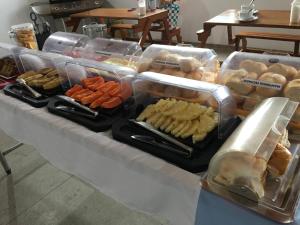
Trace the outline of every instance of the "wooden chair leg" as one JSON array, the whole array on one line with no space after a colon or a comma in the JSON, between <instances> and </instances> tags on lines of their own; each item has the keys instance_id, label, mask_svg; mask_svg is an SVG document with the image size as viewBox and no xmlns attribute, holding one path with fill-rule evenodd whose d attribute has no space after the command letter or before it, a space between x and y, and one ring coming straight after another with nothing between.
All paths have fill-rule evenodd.
<instances>
[{"instance_id":1,"label":"wooden chair leg","mask_svg":"<svg viewBox=\"0 0 300 225\"><path fill-rule=\"evenodd\" d=\"M294 47L294 56L298 56L299 54L299 47L300 41L296 41Z\"/></svg>"},{"instance_id":2,"label":"wooden chair leg","mask_svg":"<svg viewBox=\"0 0 300 225\"><path fill-rule=\"evenodd\" d=\"M244 36L242 39L242 49L243 51L247 51L247 40Z\"/></svg>"},{"instance_id":3,"label":"wooden chair leg","mask_svg":"<svg viewBox=\"0 0 300 225\"><path fill-rule=\"evenodd\" d=\"M239 51L240 41L240 37L236 37L235 42L235 50L238 51Z\"/></svg>"},{"instance_id":4,"label":"wooden chair leg","mask_svg":"<svg viewBox=\"0 0 300 225\"><path fill-rule=\"evenodd\" d=\"M176 35L177 41L178 43L182 43L183 42L180 30L179 33L178 31Z\"/></svg>"}]
</instances>

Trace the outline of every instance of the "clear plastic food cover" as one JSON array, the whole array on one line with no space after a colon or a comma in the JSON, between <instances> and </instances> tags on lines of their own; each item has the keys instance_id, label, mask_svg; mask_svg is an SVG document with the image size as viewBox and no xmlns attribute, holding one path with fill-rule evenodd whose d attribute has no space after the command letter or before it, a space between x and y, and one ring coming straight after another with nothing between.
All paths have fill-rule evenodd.
<instances>
[{"instance_id":1,"label":"clear plastic food cover","mask_svg":"<svg viewBox=\"0 0 300 225\"><path fill-rule=\"evenodd\" d=\"M10 79L20 74L21 66L17 56L18 56L19 52L23 50L25 48L14 45L4 43L0 43L0 78L5 79Z\"/></svg>"},{"instance_id":2,"label":"clear plastic food cover","mask_svg":"<svg viewBox=\"0 0 300 225\"><path fill-rule=\"evenodd\" d=\"M81 58L90 59L116 65L125 66L135 68L138 57L142 54L142 50L139 44L135 42L125 41L120 40L99 38L91 39L84 35L75 34L71 33L57 32L50 36L47 40L44 46L43 51L53 52L67 55L71 56L75 58Z\"/></svg>"},{"instance_id":3,"label":"clear plastic food cover","mask_svg":"<svg viewBox=\"0 0 300 225\"><path fill-rule=\"evenodd\" d=\"M208 118L201 117L199 126L202 133L206 128L210 131L209 126L218 126L219 139L223 137L229 120L232 119L235 107L235 103L227 87L210 83L186 79L181 77L173 77L169 75L160 74L152 72L144 72L137 75L133 83L133 90L137 105L143 105L147 106L149 104L163 99L168 101L160 103L167 103L169 101L177 101L177 105L174 105L167 114L171 115L179 121L183 120L185 121L198 122L192 121L197 118L198 113L202 114L206 109L209 115L210 113L214 121ZM192 141L196 142L198 137L196 135ZM186 108L184 112L182 112L182 107ZM199 139L200 138L201 134L199 134Z\"/></svg>"},{"instance_id":4,"label":"clear plastic food cover","mask_svg":"<svg viewBox=\"0 0 300 225\"><path fill-rule=\"evenodd\" d=\"M86 78L101 78L101 83L104 84L109 82L114 84L120 91L118 97L125 101L132 96L132 89L131 84L134 77L136 73L136 71L130 68L117 66L115 65L110 65L103 63L91 60L83 59L71 59L59 64L59 70L63 72L60 73L65 75L64 80L69 81L64 84L64 90L66 91L75 86L76 85L80 85L84 86L84 80L88 80ZM100 81L96 79L94 80L90 79L90 82L95 82L88 85L102 86L96 83ZM101 88L94 91L103 91Z\"/></svg>"},{"instance_id":5,"label":"clear plastic food cover","mask_svg":"<svg viewBox=\"0 0 300 225\"><path fill-rule=\"evenodd\" d=\"M295 166L292 162L299 157L295 152L296 150L291 147L286 135L286 128L295 111L299 104L282 97L275 97L264 100L242 123L226 141L210 162L208 172L208 182L210 186L219 190L232 192L238 195L262 204L266 204L278 208L283 205L284 197L288 189L295 170Z\"/></svg>"},{"instance_id":6,"label":"clear plastic food cover","mask_svg":"<svg viewBox=\"0 0 300 225\"><path fill-rule=\"evenodd\" d=\"M216 81L220 66L216 54L213 50L207 49L189 47L158 45L155 44L150 46L145 50L140 59L138 65L138 72L143 72L148 71L170 75L178 77L184 77L190 79L215 83Z\"/></svg>"}]
</instances>

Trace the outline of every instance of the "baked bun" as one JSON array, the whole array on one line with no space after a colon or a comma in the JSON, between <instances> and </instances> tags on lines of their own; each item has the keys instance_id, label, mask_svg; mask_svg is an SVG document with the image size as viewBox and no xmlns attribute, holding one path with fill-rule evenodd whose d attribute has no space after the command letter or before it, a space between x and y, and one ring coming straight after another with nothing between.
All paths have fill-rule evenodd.
<instances>
[{"instance_id":1,"label":"baked bun","mask_svg":"<svg viewBox=\"0 0 300 225\"><path fill-rule=\"evenodd\" d=\"M280 84L283 86L285 85L287 81L284 75L276 74L271 72L267 72L269 73L265 73L257 80L276 84ZM261 87L257 87L256 89L256 93L263 96L268 97L270 97L278 95L281 91L276 89L267 88Z\"/></svg>"},{"instance_id":2,"label":"baked bun","mask_svg":"<svg viewBox=\"0 0 300 225\"><path fill-rule=\"evenodd\" d=\"M165 50L161 50L158 54L154 59L155 60L165 62L167 61L167 57L170 53L169 52Z\"/></svg>"},{"instance_id":3,"label":"baked bun","mask_svg":"<svg viewBox=\"0 0 300 225\"><path fill-rule=\"evenodd\" d=\"M256 73L258 75L260 75L267 71L268 68L264 63L260 62L256 62L252 60L245 60L240 63L240 69L245 69L246 71Z\"/></svg>"},{"instance_id":4,"label":"baked bun","mask_svg":"<svg viewBox=\"0 0 300 225\"><path fill-rule=\"evenodd\" d=\"M268 68L267 72L271 72L273 73L280 74L286 77L287 80L291 80L297 75L297 71L294 67L286 65L279 63L275 63Z\"/></svg>"},{"instance_id":5,"label":"baked bun","mask_svg":"<svg viewBox=\"0 0 300 225\"><path fill-rule=\"evenodd\" d=\"M179 64L181 71L186 72L184 73L189 73L196 70L197 69L202 65L200 63L196 58L192 57L184 57L180 59Z\"/></svg>"},{"instance_id":6,"label":"baked bun","mask_svg":"<svg viewBox=\"0 0 300 225\"><path fill-rule=\"evenodd\" d=\"M182 56L175 54L168 54L166 57L166 63L167 61L166 67L174 67L176 64L178 67L181 57ZM167 66L169 65L167 64L173 64L171 65Z\"/></svg>"},{"instance_id":7,"label":"baked bun","mask_svg":"<svg viewBox=\"0 0 300 225\"><path fill-rule=\"evenodd\" d=\"M256 73L248 73L246 70L242 69L241 70L237 70L233 71L226 75L225 81L224 84L230 89L234 92L241 95L246 95L252 92L255 88L254 86L243 83L243 79L248 78L256 80L258 76L257 75Z\"/></svg>"},{"instance_id":8,"label":"baked bun","mask_svg":"<svg viewBox=\"0 0 300 225\"><path fill-rule=\"evenodd\" d=\"M170 86L166 87L164 91L164 95L168 97L180 97L182 95L181 88L171 87L173 86Z\"/></svg>"},{"instance_id":9,"label":"baked bun","mask_svg":"<svg viewBox=\"0 0 300 225\"><path fill-rule=\"evenodd\" d=\"M161 74L172 75L172 76L178 72L178 71L179 70L170 68L166 68L162 70L161 70L160 74L161 72Z\"/></svg>"},{"instance_id":10,"label":"baked bun","mask_svg":"<svg viewBox=\"0 0 300 225\"><path fill-rule=\"evenodd\" d=\"M300 79L300 71L297 71L297 74L292 78L295 79Z\"/></svg>"},{"instance_id":11,"label":"baked bun","mask_svg":"<svg viewBox=\"0 0 300 225\"><path fill-rule=\"evenodd\" d=\"M162 70L158 68L153 68L151 67L149 71L150 72L161 73Z\"/></svg>"},{"instance_id":12,"label":"baked bun","mask_svg":"<svg viewBox=\"0 0 300 225\"><path fill-rule=\"evenodd\" d=\"M186 89L184 89L180 92L182 92L182 97L185 98L196 98L198 97L198 93L199 92Z\"/></svg>"},{"instance_id":13,"label":"baked bun","mask_svg":"<svg viewBox=\"0 0 300 225\"><path fill-rule=\"evenodd\" d=\"M143 60L143 62L138 63L137 68L137 72L140 73L147 71L148 71L152 63L152 60Z\"/></svg>"},{"instance_id":14,"label":"baked bun","mask_svg":"<svg viewBox=\"0 0 300 225\"><path fill-rule=\"evenodd\" d=\"M259 103L263 101L264 98L256 93L251 93L250 95L245 98L245 101L243 105L243 109L248 111L252 111Z\"/></svg>"},{"instance_id":15,"label":"baked bun","mask_svg":"<svg viewBox=\"0 0 300 225\"><path fill-rule=\"evenodd\" d=\"M294 114L292 118L292 121L296 122L300 122L300 107L298 107Z\"/></svg>"},{"instance_id":16,"label":"baked bun","mask_svg":"<svg viewBox=\"0 0 300 225\"><path fill-rule=\"evenodd\" d=\"M201 81L202 79L202 72L197 70L195 71L194 71L186 75L186 78L190 79L197 80Z\"/></svg>"},{"instance_id":17,"label":"baked bun","mask_svg":"<svg viewBox=\"0 0 300 225\"><path fill-rule=\"evenodd\" d=\"M291 100L299 102L300 100L300 79L295 79L297 80L290 81L286 86L284 90L284 96L291 99Z\"/></svg>"},{"instance_id":18,"label":"baked bun","mask_svg":"<svg viewBox=\"0 0 300 225\"><path fill-rule=\"evenodd\" d=\"M174 70L173 75L174 76L178 77L182 77L185 78L186 77L186 73L183 72L179 70Z\"/></svg>"},{"instance_id":19,"label":"baked bun","mask_svg":"<svg viewBox=\"0 0 300 225\"><path fill-rule=\"evenodd\" d=\"M289 150L281 144L277 144L275 149L269 161L268 162L268 170L271 175L276 177L280 176L284 174L287 168L292 157L292 156Z\"/></svg>"},{"instance_id":20,"label":"baked bun","mask_svg":"<svg viewBox=\"0 0 300 225\"><path fill-rule=\"evenodd\" d=\"M216 82L217 77L217 73L211 72L203 72L202 74L202 78L201 80L205 82L214 83Z\"/></svg>"}]
</instances>

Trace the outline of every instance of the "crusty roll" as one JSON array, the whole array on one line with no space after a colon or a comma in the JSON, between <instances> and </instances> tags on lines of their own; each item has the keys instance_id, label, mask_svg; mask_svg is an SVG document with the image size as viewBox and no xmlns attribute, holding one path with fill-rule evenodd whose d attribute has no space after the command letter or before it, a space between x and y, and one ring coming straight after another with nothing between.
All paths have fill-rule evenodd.
<instances>
[{"instance_id":1,"label":"crusty roll","mask_svg":"<svg viewBox=\"0 0 300 225\"><path fill-rule=\"evenodd\" d=\"M284 90L284 96L290 98L291 100L299 102L300 100L300 79L295 79L297 80L290 81L286 86Z\"/></svg>"},{"instance_id":2,"label":"crusty roll","mask_svg":"<svg viewBox=\"0 0 300 225\"><path fill-rule=\"evenodd\" d=\"M184 77L186 77L186 73L183 72L179 70L174 70L173 76L180 77L186 78Z\"/></svg>"},{"instance_id":3,"label":"crusty roll","mask_svg":"<svg viewBox=\"0 0 300 225\"><path fill-rule=\"evenodd\" d=\"M201 81L202 79L202 72L198 70L191 72L186 75L186 78L190 79L197 80Z\"/></svg>"},{"instance_id":4,"label":"crusty roll","mask_svg":"<svg viewBox=\"0 0 300 225\"><path fill-rule=\"evenodd\" d=\"M285 85L287 81L284 75L276 74L271 72L267 72L269 73L265 73L258 79L261 81L277 84L279 84L283 86ZM258 87L256 89L256 93L263 96L268 97L276 96L277 95L282 91L280 90L270 88Z\"/></svg>"},{"instance_id":5,"label":"crusty roll","mask_svg":"<svg viewBox=\"0 0 300 225\"><path fill-rule=\"evenodd\" d=\"M179 64L181 71L186 72L184 73L189 73L196 70L197 69L202 65L200 63L196 58L192 57L184 57L180 59Z\"/></svg>"},{"instance_id":6,"label":"crusty roll","mask_svg":"<svg viewBox=\"0 0 300 225\"><path fill-rule=\"evenodd\" d=\"M243 109L248 111L252 111L264 98L260 95L259 95L256 93L252 93L248 96L247 96L243 105Z\"/></svg>"},{"instance_id":7,"label":"crusty roll","mask_svg":"<svg viewBox=\"0 0 300 225\"><path fill-rule=\"evenodd\" d=\"M297 70L297 74L292 78L295 79L300 79L300 70L298 72Z\"/></svg>"},{"instance_id":8,"label":"crusty roll","mask_svg":"<svg viewBox=\"0 0 300 225\"><path fill-rule=\"evenodd\" d=\"M172 76L176 73L177 73L178 70L174 68L175 69L171 68L166 68L162 70L161 69L160 73L168 75L172 75Z\"/></svg>"},{"instance_id":9,"label":"crusty roll","mask_svg":"<svg viewBox=\"0 0 300 225\"><path fill-rule=\"evenodd\" d=\"M254 81L258 77L256 73L248 73L246 70L242 69L240 70L236 70L231 72L226 76L224 84L230 89L236 93L238 94L245 95L246 95L252 92L255 88L254 86L243 83L243 79L247 78L254 79Z\"/></svg>"},{"instance_id":10,"label":"crusty roll","mask_svg":"<svg viewBox=\"0 0 300 225\"><path fill-rule=\"evenodd\" d=\"M245 69L246 71L256 73L258 76L266 72L268 68L264 63L260 62L256 62L252 60L243 60L240 64L240 69Z\"/></svg>"},{"instance_id":11,"label":"crusty roll","mask_svg":"<svg viewBox=\"0 0 300 225\"><path fill-rule=\"evenodd\" d=\"M200 80L211 83L215 83L217 78L217 73L211 72L203 72L202 75L202 79Z\"/></svg>"},{"instance_id":12,"label":"crusty roll","mask_svg":"<svg viewBox=\"0 0 300 225\"><path fill-rule=\"evenodd\" d=\"M152 60L143 60L143 62L139 62L137 66L137 72L140 73L144 72L149 70L152 62Z\"/></svg>"},{"instance_id":13,"label":"crusty roll","mask_svg":"<svg viewBox=\"0 0 300 225\"><path fill-rule=\"evenodd\" d=\"M298 107L294 114L292 118L292 121L296 122L300 122L300 107Z\"/></svg>"},{"instance_id":14,"label":"crusty roll","mask_svg":"<svg viewBox=\"0 0 300 225\"><path fill-rule=\"evenodd\" d=\"M287 168L292 157L290 151L281 144L277 144L277 145L269 161L268 162L268 170L271 175L276 177L284 174Z\"/></svg>"},{"instance_id":15,"label":"crusty roll","mask_svg":"<svg viewBox=\"0 0 300 225\"><path fill-rule=\"evenodd\" d=\"M286 77L287 80L292 80L297 75L297 71L294 67L279 63L275 63L268 68L267 72L271 72L273 73L280 74Z\"/></svg>"}]
</instances>

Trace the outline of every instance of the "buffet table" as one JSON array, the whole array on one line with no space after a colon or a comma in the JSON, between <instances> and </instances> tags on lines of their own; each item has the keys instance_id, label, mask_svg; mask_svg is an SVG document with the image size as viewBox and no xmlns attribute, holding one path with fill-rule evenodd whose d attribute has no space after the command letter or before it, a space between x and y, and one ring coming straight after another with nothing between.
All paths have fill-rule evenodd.
<instances>
[{"instance_id":1,"label":"buffet table","mask_svg":"<svg viewBox=\"0 0 300 225\"><path fill-rule=\"evenodd\" d=\"M0 128L9 135L24 143L32 144L40 153L44 157L57 167L81 178L90 183L103 193L128 206L137 210L167 219L171 224L180 225L190 225L195 224L195 218L200 188L200 177L185 171L164 161L150 155L132 147L112 140L110 132L100 133L95 133L85 128L63 118L50 114L45 108L41 109L34 108L16 99L6 96L1 91L0 96Z\"/></svg>"}]
</instances>

